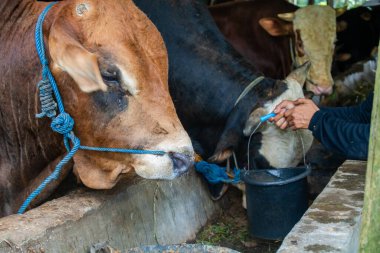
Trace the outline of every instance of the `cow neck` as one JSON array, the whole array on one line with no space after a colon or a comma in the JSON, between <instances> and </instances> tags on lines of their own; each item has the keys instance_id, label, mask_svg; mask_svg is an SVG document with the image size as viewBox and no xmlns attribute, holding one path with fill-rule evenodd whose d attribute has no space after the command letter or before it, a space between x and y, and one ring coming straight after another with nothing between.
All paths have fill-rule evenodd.
<instances>
[{"instance_id":1,"label":"cow neck","mask_svg":"<svg viewBox=\"0 0 380 253\"><path fill-rule=\"evenodd\" d=\"M11 16L17 13L21 13L25 11L30 4L32 4L33 1L29 0L2 0L0 3L0 5L1 21L5 21L9 20Z\"/></svg>"},{"instance_id":2,"label":"cow neck","mask_svg":"<svg viewBox=\"0 0 380 253\"><path fill-rule=\"evenodd\" d=\"M1 15L0 16L0 42L1 46L0 51L0 73L2 73L2 78L0 78L0 100L4 99L13 101L12 106L8 104L4 105L0 105L2 128L7 132L0 141L0 149L8 151L0 154L0 166L1 164L2 156L12 157L12 162L14 166L21 169L11 173L17 173L24 170L28 166L37 168L57 155L53 150L43 150L42 145L40 152L49 155L43 155L46 160L42 159L37 160L30 154L34 154L36 148L30 146L30 138L42 131L49 129L49 125L44 122L37 122L33 120L37 111L37 105L35 105L37 93L36 85L40 77L41 67L35 50L34 35L35 24L39 14L47 4L40 2L22 0L2 0L0 4ZM44 27L47 34L56 8L49 14ZM59 143L60 139L52 134L48 136L50 143ZM12 154L18 154L20 150L25 150L18 156ZM7 115L18 115L13 118ZM5 82L2 80L13 80L10 82Z\"/></svg>"},{"instance_id":3,"label":"cow neck","mask_svg":"<svg viewBox=\"0 0 380 253\"><path fill-rule=\"evenodd\" d=\"M19 32L24 30L24 34L30 31L34 31L34 25L37 20L39 13L46 7L48 3L44 2L37 2L34 0L2 0L0 3L0 27L2 27L0 38L5 35L5 38L12 39L12 35L21 33ZM49 13L44 24L44 33L49 34L50 27L53 19L57 10L56 6ZM22 20L28 20L28 22L19 22ZM31 39L30 43L33 44Z\"/></svg>"},{"instance_id":4,"label":"cow neck","mask_svg":"<svg viewBox=\"0 0 380 253\"><path fill-rule=\"evenodd\" d=\"M32 11L35 4L34 1L30 0L3 0L1 1L0 2L0 14L1 12L0 21L0 27L4 27L2 25L6 23L13 22L13 23L18 20L20 20L25 16L29 14Z\"/></svg>"},{"instance_id":5,"label":"cow neck","mask_svg":"<svg viewBox=\"0 0 380 253\"><path fill-rule=\"evenodd\" d=\"M0 165L3 178L10 178L9 192L18 192L29 185L30 181L48 164L55 159L62 153L61 144L62 138L49 130L49 122L34 120L37 110L36 99L37 93L36 86L40 77L41 67L35 49L34 36L35 24L40 13L47 3L33 1L0 0L0 53L1 57L0 62L0 100L9 102L0 105L0 120L1 124L0 131ZM47 34L56 8L50 14L44 27ZM46 130L45 139L39 138L35 142L37 136Z\"/></svg>"}]
</instances>

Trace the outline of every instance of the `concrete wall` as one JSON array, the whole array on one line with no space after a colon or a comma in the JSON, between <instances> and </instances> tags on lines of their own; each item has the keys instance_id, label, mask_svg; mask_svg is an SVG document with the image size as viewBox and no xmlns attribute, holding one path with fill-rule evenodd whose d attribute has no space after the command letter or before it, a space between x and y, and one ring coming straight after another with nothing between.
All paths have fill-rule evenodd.
<instances>
[{"instance_id":1,"label":"concrete wall","mask_svg":"<svg viewBox=\"0 0 380 253\"><path fill-rule=\"evenodd\" d=\"M363 205L366 164L365 162L355 161L346 161L337 171L326 187L313 203L308 210L284 240L278 252L279 253L316 252L340 252L353 253L358 251L360 226L361 220L361 213Z\"/></svg>"},{"instance_id":2,"label":"concrete wall","mask_svg":"<svg viewBox=\"0 0 380 253\"><path fill-rule=\"evenodd\" d=\"M175 181L155 181L143 180L132 185L120 183L115 189L108 191L93 191L86 189L80 189L66 196L49 202L22 215L13 215L0 219L0 252L88 252L91 245L106 241L113 247L125 249L143 245L180 243L195 238L195 234L212 216L218 212L219 207L209 198L207 189L196 174L193 172Z\"/></svg>"}]
</instances>

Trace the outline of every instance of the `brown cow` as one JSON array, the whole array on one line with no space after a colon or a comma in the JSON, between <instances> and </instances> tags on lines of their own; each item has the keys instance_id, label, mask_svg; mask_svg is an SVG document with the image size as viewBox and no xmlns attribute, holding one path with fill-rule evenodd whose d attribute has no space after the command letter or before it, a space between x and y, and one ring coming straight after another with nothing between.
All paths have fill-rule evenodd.
<instances>
[{"instance_id":1,"label":"brown cow","mask_svg":"<svg viewBox=\"0 0 380 253\"><path fill-rule=\"evenodd\" d=\"M267 76L278 79L283 79L290 73L292 66L301 64L307 61L312 63L307 82L306 88L316 94L329 94L332 90L333 81L330 73L336 32L335 13L332 8L325 6L310 6L303 8L299 8L283 0L255 0L234 2L212 6L209 9L219 28L235 49ZM294 52L296 59L292 60L291 48Z\"/></svg>"},{"instance_id":2,"label":"brown cow","mask_svg":"<svg viewBox=\"0 0 380 253\"><path fill-rule=\"evenodd\" d=\"M153 179L172 179L187 171L192 162L193 152L190 140L178 118L168 90L168 62L166 49L161 36L149 19L138 9L131 0L68 0L57 3L49 12L44 24L45 43L50 60L50 66L57 82L67 111L75 120L75 133L81 140L82 145L124 148L138 148L167 151L168 155L161 156L149 155L134 155L85 151L80 150L75 155L73 161L75 174L86 186L97 189L107 189L114 186L122 174L134 175L133 171L144 178ZM49 125L51 120L45 119L36 120L35 114L39 112L38 92L35 86L41 77L41 65L38 59L33 41L35 24L38 16L47 4L30 0L1 0L0 5L0 122L0 216L13 213L25 198L52 170L65 152L61 136L51 131ZM71 166L66 166L60 179L50 185L33 204L35 205L48 195L67 173Z\"/></svg>"}]
</instances>

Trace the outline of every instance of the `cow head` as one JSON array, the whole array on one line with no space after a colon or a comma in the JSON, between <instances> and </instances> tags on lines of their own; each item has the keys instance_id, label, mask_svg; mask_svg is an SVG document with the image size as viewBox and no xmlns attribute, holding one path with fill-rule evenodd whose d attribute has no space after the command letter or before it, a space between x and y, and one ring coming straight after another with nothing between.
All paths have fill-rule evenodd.
<instances>
[{"instance_id":1,"label":"cow head","mask_svg":"<svg viewBox=\"0 0 380 253\"><path fill-rule=\"evenodd\" d=\"M129 0L67 0L56 5L56 14L49 31L48 45L52 70L62 94L66 109L76 121L75 130L83 145L106 147L147 149L165 151L169 153L163 156L147 155L136 155L80 151L74 156L74 172L87 187L98 189L105 189L113 187L121 175L134 170L140 176L150 179L172 179L186 171L192 163L193 151L190 140L178 118L168 90L168 62L166 49L161 36L149 19Z\"/></svg>"},{"instance_id":2,"label":"cow head","mask_svg":"<svg viewBox=\"0 0 380 253\"><path fill-rule=\"evenodd\" d=\"M311 66L305 87L316 94L329 94L332 92L333 80L330 72L331 68L336 34L335 11L331 8L327 6L308 6L291 13L282 13L275 17L261 18L259 22L261 26L265 30L272 36L294 36L294 41L295 62L298 66L310 60Z\"/></svg>"},{"instance_id":3,"label":"cow head","mask_svg":"<svg viewBox=\"0 0 380 253\"><path fill-rule=\"evenodd\" d=\"M306 80L308 72L311 64L307 62L300 67L289 74L285 81L276 81L274 85L264 86L265 83L259 84L255 93L254 101L251 104L247 101L241 105L242 107L234 109L229 117L224 131L217 145L215 154L209 159L214 162L221 162L227 159L238 146L244 135L249 137L253 130L257 128L260 123L260 117L273 111L276 105L283 100L294 100L304 97L303 92L303 86ZM263 135L259 152L261 156L265 158L269 165L275 167L281 167L296 166L301 160L303 151L299 149L304 145L305 151L310 148L312 138L311 133L307 130L301 132L303 145L299 136L291 130L280 130L277 126L270 124L263 124L255 133ZM290 149L295 151L289 152Z\"/></svg>"}]
</instances>

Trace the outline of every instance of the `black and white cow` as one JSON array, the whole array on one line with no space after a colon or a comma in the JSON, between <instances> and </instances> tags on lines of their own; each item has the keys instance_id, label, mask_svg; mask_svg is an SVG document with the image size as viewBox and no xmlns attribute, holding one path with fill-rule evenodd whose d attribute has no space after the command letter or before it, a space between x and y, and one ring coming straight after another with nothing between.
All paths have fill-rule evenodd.
<instances>
[{"instance_id":1,"label":"black and white cow","mask_svg":"<svg viewBox=\"0 0 380 253\"><path fill-rule=\"evenodd\" d=\"M236 105L237 98L249 84L259 76L254 67L245 61L225 40L212 19L203 1L187 0L135 0L136 5L143 10L158 28L164 39L169 55L169 88L178 114L190 136L197 153L213 162L219 163L224 161L231 156L233 150L237 151L241 168L247 163L246 154L248 137L259 121L259 116L271 112L282 99L295 99L303 97L302 86L298 83L303 83L308 67L306 66L291 74L283 81L265 78L249 91L247 95ZM274 125L264 124L253 137L250 147L250 164L258 168L273 167L279 168L295 166L302 160L303 154L301 140L302 138L307 150L312 142L312 134L307 129L298 132L278 130Z\"/></svg>"}]
</instances>

